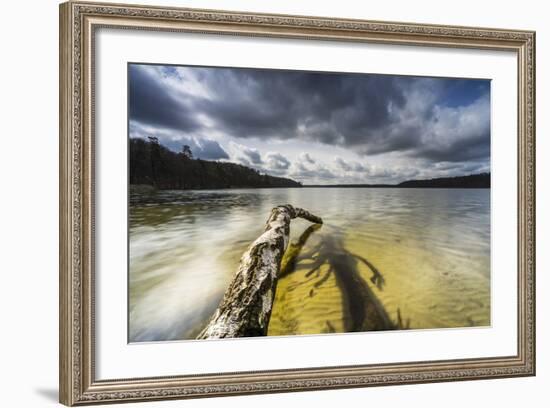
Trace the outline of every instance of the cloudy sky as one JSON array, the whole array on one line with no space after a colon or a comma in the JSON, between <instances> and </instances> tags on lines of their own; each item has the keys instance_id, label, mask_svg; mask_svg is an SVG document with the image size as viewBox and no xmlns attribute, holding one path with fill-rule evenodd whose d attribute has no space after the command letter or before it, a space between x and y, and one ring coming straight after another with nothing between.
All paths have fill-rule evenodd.
<instances>
[{"instance_id":1,"label":"cloudy sky","mask_svg":"<svg viewBox=\"0 0 550 408\"><path fill-rule=\"evenodd\" d=\"M266 174L288 177L309 184L396 183L405 180L471 174L490 171L490 81L365 74L353 74L226 68L189 67L129 64L129 137L157 136L162 144L175 151L180 151L183 144L189 145L195 156L203 159L236 162L255 168Z\"/></svg>"}]
</instances>

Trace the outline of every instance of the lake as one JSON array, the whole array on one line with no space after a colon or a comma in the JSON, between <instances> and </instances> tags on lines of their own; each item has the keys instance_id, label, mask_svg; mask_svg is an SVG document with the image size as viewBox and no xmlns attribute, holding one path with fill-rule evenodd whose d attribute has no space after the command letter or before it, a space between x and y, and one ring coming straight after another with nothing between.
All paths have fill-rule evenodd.
<instances>
[{"instance_id":1,"label":"lake","mask_svg":"<svg viewBox=\"0 0 550 408\"><path fill-rule=\"evenodd\" d=\"M306 209L323 218L324 223L318 230L307 229L312 224L299 218L291 222L291 243L301 250L293 272L279 279L268 335L312 334L345 332L347 314L342 304L342 293L328 263L312 272L311 264L328 252L348 260L370 286L372 292L393 321L400 320L412 329L431 329L490 325L490 189L316 188L282 188L196 191L163 191L131 194L129 218L129 340L133 342L193 339L201 330L218 305L238 266L241 255L261 233L272 208L287 203ZM383 278L383 282L372 280L372 271L363 260L376 267Z\"/></svg>"}]
</instances>

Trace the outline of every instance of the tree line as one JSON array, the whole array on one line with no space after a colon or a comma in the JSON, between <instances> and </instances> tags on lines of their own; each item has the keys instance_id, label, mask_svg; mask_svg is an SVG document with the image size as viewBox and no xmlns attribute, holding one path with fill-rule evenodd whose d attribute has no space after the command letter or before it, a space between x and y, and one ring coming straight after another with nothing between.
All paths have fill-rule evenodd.
<instances>
[{"instance_id":1,"label":"tree line","mask_svg":"<svg viewBox=\"0 0 550 408\"><path fill-rule=\"evenodd\" d=\"M411 180L400 183L397 187L408 188L490 188L491 184L491 178L490 173L482 173L478 174L462 176L438 178L425 180Z\"/></svg>"},{"instance_id":2,"label":"tree line","mask_svg":"<svg viewBox=\"0 0 550 408\"><path fill-rule=\"evenodd\" d=\"M129 138L130 185L149 185L159 189L210 189L233 188L299 187L302 184L290 179L262 174L257 170L235 163L211 161L194 158L191 149L188 145L182 146L181 152L175 152L162 145L156 137L150 137L146 140L139 138Z\"/></svg>"}]
</instances>

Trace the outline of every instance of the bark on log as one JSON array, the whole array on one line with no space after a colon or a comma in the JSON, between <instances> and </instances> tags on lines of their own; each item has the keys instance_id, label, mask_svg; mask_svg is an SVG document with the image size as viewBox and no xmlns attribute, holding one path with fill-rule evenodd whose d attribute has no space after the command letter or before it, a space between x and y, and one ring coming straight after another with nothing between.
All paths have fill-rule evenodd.
<instances>
[{"instance_id":1,"label":"bark on log","mask_svg":"<svg viewBox=\"0 0 550 408\"><path fill-rule=\"evenodd\" d=\"M266 335L274 298L281 261L289 241L290 223L293 218L303 218L313 223L322 224L322 219L301 208L296 208L290 205L274 207L268 220L264 232L250 246L241 258L239 267L218 308L204 330L198 335L198 339L226 338L259 336Z\"/></svg>"}]
</instances>

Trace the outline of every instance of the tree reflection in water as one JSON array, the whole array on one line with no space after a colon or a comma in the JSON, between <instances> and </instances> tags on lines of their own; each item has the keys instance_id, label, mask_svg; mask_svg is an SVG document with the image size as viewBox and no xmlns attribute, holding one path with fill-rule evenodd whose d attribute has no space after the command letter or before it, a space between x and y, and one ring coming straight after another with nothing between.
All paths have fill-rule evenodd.
<instances>
[{"instance_id":1,"label":"tree reflection in water","mask_svg":"<svg viewBox=\"0 0 550 408\"><path fill-rule=\"evenodd\" d=\"M303 252L305 245L313 233L319 229L322 225L311 225L302 234L297 241L290 244L281 263L279 279L286 277L296 271L298 262L302 262L299 267L310 269L305 275L306 280L289 286L287 290L292 291L298 286L305 285L310 285L309 297L314 297L318 289L333 275L341 293L345 332L377 331L382 330L408 329L410 325L410 320L403 322L399 308L397 312L397 321L394 322L374 292L374 289L382 291L386 282L382 274L368 259L351 252L345 248L342 236L336 231L330 234L322 234L318 237L320 241L314 248L307 252ZM365 264L371 273L370 281L373 287L362 277L358 267L360 263ZM333 325L327 320L325 332L335 332ZM321 270L324 265L325 272L321 275Z\"/></svg>"}]
</instances>

